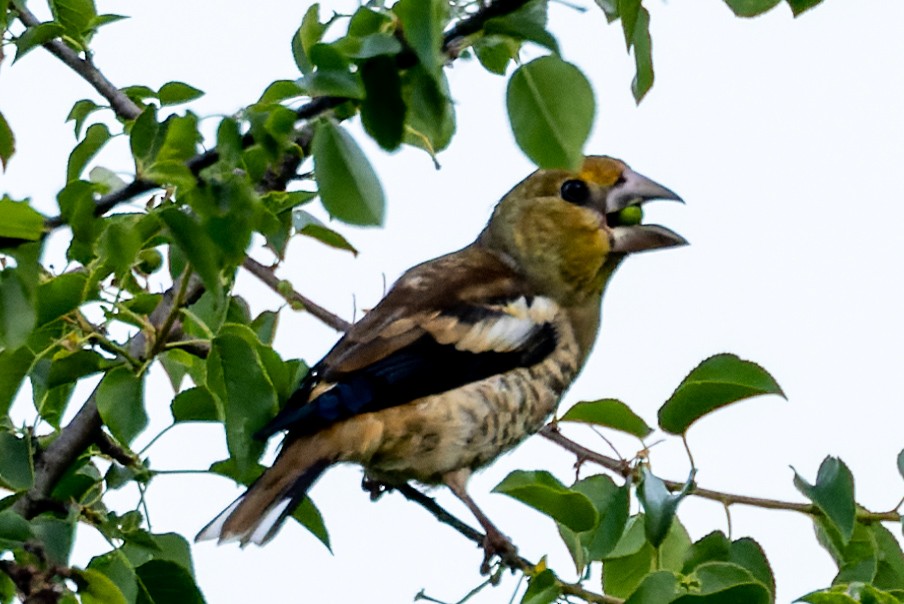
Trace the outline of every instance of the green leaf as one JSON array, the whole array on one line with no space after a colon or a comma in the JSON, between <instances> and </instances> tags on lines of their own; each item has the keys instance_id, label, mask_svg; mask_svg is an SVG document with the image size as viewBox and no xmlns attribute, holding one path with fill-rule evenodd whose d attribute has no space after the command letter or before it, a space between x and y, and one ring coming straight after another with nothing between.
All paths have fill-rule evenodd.
<instances>
[{"instance_id":1,"label":"green leaf","mask_svg":"<svg viewBox=\"0 0 904 604\"><path fill-rule=\"evenodd\" d=\"M789 5L790 6L795 17L812 8L821 3L823 0L786 0Z\"/></svg>"},{"instance_id":2,"label":"green leaf","mask_svg":"<svg viewBox=\"0 0 904 604\"><path fill-rule=\"evenodd\" d=\"M488 34L501 34L519 40L533 42L547 48L555 54L559 54L559 48L556 39L546 30L548 6L548 0L533 0L519 9L505 16L488 19L483 30Z\"/></svg>"},{"instance_id":3,"label":"green leaf","mask_svg":"<svg viewBox=\"0 0 904 604\"><path fill-rule=\"evenodd\" d=\"M725 0L725 2L736 16L743 17L753 17L764 13L775 7L781 0Z\"/></svg>"},{"instance_id":4,"label":"green leaf","mask_svg":"<svg viewBox=\"0 0 904 604\"><path fill-rule=\"evenodd\" d=\"M161 86L157 93L157 97L160 101L162 106L176 105L194 100L204 95L204 92L185 83L176 81L172 81Z\"/></svg>"},{"instance_id":5,"label":"green leaf","mask_svg":"<svg viewBox=\"0 0 904 604\"><path fill-rule=\"evenodd\" d=\"M34 359L34 354L25 346L17 349L6 348L0 351L0 416L6 415Z\"/></svg>"},{"instance_id":6,"label":"green leaf","mask_svg":"<svg viewBox=\"0 0 904 604\"><path fill-rule=\"evenodd\" d=\"M173 561L153 559L143 564L135 570L143 588L139 593L137 604L204 604L204 598L190 573L181 565Z\"/></svg>"},{"instance_id":7,"label":"green leaf","mask_svg":"<svg viewBox=\"0 0 904 604\"><path fill-rule=\"evenodd\" d=\"M9 160L15 152L15 137L4 115L0 111L0 166L5 170Z\"/></svg>"},{"instance_id":8,"label":"green leaf","mask_svg":"<svg viewBox=\"0 0 904 604\"><path fill-rule=\"evenodd\" d=\"M113 581L100 571L91 568L77 572L84 584L80 584L78 592L83 604L126 604L127 601L123 593L120 589Z\"/></svg>"},{"instance_id":9,"label":"green leaf","mask_svg":"<svg viewBox=\"0 0 904 604\"><path fill-rule=\"evenodd\" d=\"M628 520L623 537L603 563L603 588L606 594L626 598L634 592L648 574L655 570L681 571L682 563L691 543L687 532L678 519L674 520L666 537L657 551L645 538L645 519L643 515L637 515Z\"/></svg>"},{"instance_id":10,"label":"green leaf","mask_svg":"<svg viewBox=\"0 0 904 604\"><path fill-rule=\"evenodd\" d=\"M637 496L645 511L645 525L647 539L654 547L658 547L666 537L677 510L678 505L682 499L688 495L693 486L694 470L691 474L681 491L675 494L670 493L664 482L653 474L646 465L641 468L642 479L637 490Z\"/></svg>"},{"instance_id":11,"label":"green leaf","mask_svg":"<svg viewBox=\"0 0 904 604\"><path fill-rule=\"evenodd\" d=\"M88 284L88 276L82 272L71 272L59 275L39 285L36 296L37 325L44 325L75 310L87 299L94 297L94 291L89 291Z\"/></svg>"},{"instance_id":12,"label":"green leaf","mask_svg":"<svg viewBox=\"0 0 904 604\"><path fill-rule=\"evenodd\" d=\"M331 551L330 538L322 517L317 507L315 506L310 497L305 497L292 513L291 516L316 537Z\"/></svg>"},{"instance_id":13,"label":"green leaf","mask_svg":"<svg viewBox=\"0 0 904 604\"><path fill-rule=\"evenodd\" d=\"M190 170L182 161L176 160L158 161L145 168L142 174L142 178L163 187L170 186L175 187L180 193L184 193L189 190L195 187L197 180Z\"/></svg>"},{"instance_id":14,"label":"green leaf","mask_svg":"<svg viewBox=\"0 0 904 604\"><path fill-rule=\"evenodd\" d=\"M446 23L447 3L442 0L401 0L392 6L392 10L398 17L401 23L401 30L405 39L417 57L420 63L432 77L438 78L443 66L444 60L442 51L443 39L443 29Z\"/></svg>"},{"instance_id":15,"label":"green leaf","mask_svg":"<svg viewBox=\"0 0 904 604\"><path fill-rule=\"evenodd\" d=\"M732 403L763 394L775 394L784 397L784 393L771 375L758 365L749 361L743 360L732 354L719 354L706 359L691 371L660 409L658 414L660 427L667 432L674 434L684 434L694 421L715 410Z\"/></svg>"},{"instance_id":16,"label":"green leaf","mask_svg":"<svg viewBox=\"0 0 904 604\"><path fill-rule=\"evenodd\" d=\"M95 31L101 27L123 20L127 19L130 17L114 14L103 14L93 18L89 24L89 30Z\"/></svg>"},{"instance_id":17,"label":"green leaf","mask_svg":"<svg viewBox=\"0 0 904 604\"><path fill-rule=\"evenodd\" d=\"M195 218L181 208L171 207L163 210L159 215L167 227L176 244L186 257L201 278L207 288L214 296L218 296L222 288L220 280L220 265L223 256Z\"/></svg>"},{"instance_id":18,"label":"green leaf","mask_svg":"<svg viewBox=\"0 0 904 604\"><path fill-rule=\"evenodd\" d=\"M253 438L253 434L263 427L277 412L279 407L276 391L266 371L258 349L237 334L220 335L212 341L211 352L208 358L208 388L222 400L225 413L225 425L227 445L232 458L236 460L238 470L241 474L250 473L256 468L256 462L264 448L264 443Z\"/></svg>"},{"instance_id":19,"label":"green leaf","mask_svg":"<svg viewBox=\"0 0 904 604\"><path fill-rule=\"evenodd\" d=\"M598 520L596 508L587 496L580 492L567 488L547 471L514 471L495 487L492 491L507 495L532 507L573 531L578 532L590 530L596 525Z\"/></svg>"},{"instance_id":20,"label":"green leaf","mask_svg":"<svg viewBox=\"0 0 904 604\"><path fill-rule=\"evenodd\" d=\"M19 269L8 268L0 272L0 346L10 349L15 349L25 344L31 334L36 322L36 315L32 302L33 296L27 283L25 283Z\"/></svg>"},{"instance_id":21,"label":"green leaf","mask_svg":"<svg viewBox=\"0 0 904 604\"><path fill-rule=\"evenodd\" d=\"M801 493L809 499L823 512L840 534L843 543L847 544L853 534L856 509L854 495L854 483L852 473L840 459L829 456L824 459L818 471L815 485L808 484L795 470L794 485Z\"/></svg>"},{"instance_id":22,"label":"green leaf","mask_svg":"<svg viewBox=\"0 0 904 604\"><path fill-rule=\"evenodd\" d=\"M27 201L16 202L4 195L0 200L0 238L22 239L32 241L39 240L44 232L44 217L30 206Z\"/></svg>"},{"instance_id":23,"label":"green leaf","mask_svg":"<svg viewBox=\"0 0 904 604\"><path fill-rule=\"evenodd\" d=\"M378 32L358 37L349 35L330 45L349 58L358 60L374 58L380 56L387 58L393 57L402 51L402 46L398 39L392 34L384 32ZM362 7L359 11L368 9Z\"/></svg>"},{"instance_id":24,"label":"green leaf","mask_svg":"<svg viewBox=\"0 0 904 604\"><path fill-rule=\"evenodd\" d=\"M569 409L558 421L569 421L578 422L607 427L634 435L641 439L649 435L653 430L623 402L616 399L602 399L594 401L581 401Z\"/></svg>"},{"instance_id":25,"label":"green leaf","mask_svg":"<svg viewBox=\"0 0 904 604\"><path fill-rule=\"evenodd\" d=\"M448 147L456 127L454 110L445 74L441 73L438 79L433 77L421 66L419 65L405 71L402 77L403 95L407 109L406 120L406 134L403 142L425 149L431 156Z\"/></svg>"},{"instance_id":26,"label":"green leaf","mask_svg":"<svg viewBox=\"0 0 904 604\"><path fill-rule=\"evenodd\" d=\"M84 138L73 150L69 157L67 168L67 182L79 179L87 163L93 159L111 137L109 130L105 124L92 124L87 130Z\"/></svg>"},{"instance_id":27,"label":"green leaf","mask_svg":"<svg viewBox=\"0 0 904 604\"><path fill-rule=\"evenodd\" d=\"M136 171L141 175L147 167L152 164L165 140L166 127L157 122L155 106L149 104L133 123L130 132L130 148L136 164Z\"/></svg>"},{"instance_id":28,"label":"green leaf","mask_svg":"<svg viewBox=\"0 0 904 604\"><path fill-rule=\"evenodd\" d=\"M74 128L76 137L80 137L82 128L87 118L92 113L104 107L97 105L94 101L87 99L83 99L76 102L72 107L66 119L67 122L71 121L75 121Z\"/></svg>"},{"instance_id":29,"label":"green leaf","mask_svg":"<svg viewBox=\"0 0 904 604\"><path fill-rule=\"evenodd\" d=\"M114 273L120 281L124 279L134 264L143 242L136 226L142 215L138 214L118 214L105 219L106 227L103 231L98 242L97 251L103 266Z\"/></svg>"},{"instance_id":30,"label":"green leaf","mask_svg":"<svg viewBox=\"0 0 904 604\"><path fill-rule=\"evenodd\" d=\"M361 107L361 120L365 129L384 150L393 150L398 148L402 141L404 130L406 107L402 97L402 83L395 59L388 56L380 56L364 61L359 68L366 95Z\"/></svg>"},{"instance_id":31,"label":"green leaf","mask_svg":"<svg viewBox=\"0 0 904 604\"><path fill-rule=\"evenodd\" d=\"M27 441L7 432L0 432L0 484L14 491L21 491L31 488L34 481L34 472L31 447Z\"/></svg>"},{"instance_id":32,"label":"green leaf","mask_svg":"<svg viewBox=\"0 0 904 604\"><path fill-rule=\"evenodd\" d=\"M587 538L587 544L588 556L590 560L601 560L607 557L615 547L624 531L629 516L630 504L630 485L626 484L613 493L611 499L608 500L604 510L599 510L601 520L596 528Z\"/></svg>"},{"instance_id":33,"label":"green leaf","mask_svg":"<svg viewBox=\"0 0 904 604\"><path fill-rule=\"evenodd\" d=\"M76 519L72 516L68 519L64 520L45 515L41 515L32 520L31 527L37 538L42 542L49 561L56 564L67 566L72 547L76 523Z\"/></svg>"},{"instance_id":34,"label":"green leaf","mask_svg":"<svg viewBox=\"0 0 904 604\"><path fill-rule=\"evenodd\" d=\"M261 96L258 102L264 104L277 103L287 99L292 99L304 95L304 90L296 81L290 80L276 80L267 87Z\"/></svg>"},{"instance_id":35,"label":"green leaf","mask_svg":"<svg viewBox=\"0 0 904 604\"><path fill-rule=\"evenodd\" d=\"M314 97L321 96L331 96L355 99L362 99L366 96L359 74L350 72L347 68L335 69L318 68L315 72L303 78L303 86L309 95Z\"/></svg>"},{"instance_id":36,"label":"green leaf","mask_svg":"<svg viewBox=\"0 0 904 604\"><path fill-rule=\"evenodd\" d=\"M279 311L262 311L249 325L255 333L260 341L265 344L272 344L274 338L276 334L276 329L279 318Z\"/></svg>"},{"instance_id":37,"label":"green leaf","mask_svg":"<svg viewBox=\"0 0 904 604\"><path fill-rule=\"evenodd\" d=\"M521 45L507 36L497 35L486 35L476 41L473 47L476 55L482 66L493 74L504 75L510 62L517 57Z\"/></svg>"},{"instance_id":38,"label":"green leaf","mask_svg":"<svg viewBox=\"0 0 904 604\"><path fill-rule=\"evenodd\" d=\"M172 115L167 118L161 129L165 132L162 144L154 158L156 163L175 161L176 162L184 162L194 157L198 150L198 145L202 138L198 130L198 117L191 112L187 112L184 116Z\"/></svg>"},{"instance_id":39,"label":"green leaf","mask_svg":"<svg viewBox=\"0 0 904 604\"><path fill-rule=\"evenodd\" d=\"M121 91L138 104L143 106L146 99L157 99L157 92L149 87L142 85L133 85L122 88Z\"/></svg>"},{"instance_id":40,"label":"green leaf","mask_svg":"<svg viewBox=\"0 0 904 604\"><path fill-rule=\"evenodd\" d=\"M90 33L90 27L92 22L97 16L94 0L50 0L49 4L55 21L62 25L66 34L80 41Z\"/></svg>"},{"instance_id":41,"label":"green leaf","mask_svg":"<svg viewBox=\"0 0 904 604\"><path fill-rule=\"evenodd\" d=\"M299 209L293 212L292 216L293 226L297 232L317 240L329 246L334 248L351 252L354 256L359 252L339 233L327 227L319 220L307 211Z\"/></svg>"},{"instance_id":42,"label":"green leaf","mask_svg":"<svg viewBox=\"0 0 904 604\"><path fill-rule=\"evenodd\" d=\"M621 538L629 515L630 484L619 488L612 479L604 475L594 475L575 483L571 489L587 496L596 509L599 521L593 529L579 533L575 533L566 527L559 525L560 534L568 547L576 566L577 573L581 574L589 561L601 560L609 554Z\"/></svg>"},{"instance_id":43,"label":"green leaf","mask_svg":"<svg viewBox=\"0 0 904 604\"><path fill-rule=\"evenodd\" d=\"M625 602L625 604L669 604L684 594L685 590L679 583L679 579L674 573L667 571L656 571L645 576L635 590Z\"/></svg>"},{"instance_id":44,"label":"green leaf","mask_svg":"<svg viewBox=\"0 0 904 604\"><path fill-rule=\"evenodd\" d=\"M521 149L541 168L578 169L583 159L582 148L591 130L595 109L592 87L578 68L554 56L547 56L535 60L518 68L509 79L506 98L509 117L516 141Z\"/></svg>"},{"instance_id":45,"label":"green leaf","mask_svg":"<svg viewBox=\"0 0 904 604\"><path fill-rule=\"evenodd\" d=\"M384 194L378 178L366 157L350 135L334 121L327 119L317 123L312 148L315 165L315 173L323 205L332 216L349 224L364 225L381 225L384 218Z\"/></svg>"},{"instance_id":46,"label":"green leaf","mask_svg":"<svg viewBox=\"0 0 904 604\"><path fill-rule=\"evenodd\" d=\"M632 92L637 104L641 101L653 85L654 75L652 60L652 44L649 29L649 13L645 8L641 7L638 12L635 26L631 43L634 52L636 71L635 76L632 81Z\"/></svg>"},{"instance_id":47,"label":"green leaf","mask_svg":"<svg viewBox=\"0 0 904 604\"><path fill-rule=\"evenodd\" d=\"M595 0L597 5L604 13L608 22L611 23L619 18L618 0Z\"/></svg>"},{"instance_id":48,"label":"green leaf","mask_svg":"<svg viewBox=\"0 0 904 604\"><path fill-rule=\"evenodd\" d=\"M732 542L720 531L715 531L695 542L687 552L681 572L686 575L690 574L697 568L706 563L713 562L728 562L746 569L757 581L767 587L774 598L775 588L775 583L771 568L761 547L753 540L749 538L743 538Z\"/></svg>"},{"instance_id":49,"label":"green leaf","mask_svg":"<svg viewBox=\"0 0 904 604\"><path fill-rule=\"evenodd\" d=\"M318 43L327 29L327 24L322 24L319 19L319 3L315 3L309 7L304 16L301 25L293 37L291 45L293 57L301 73L307 76L313 72L314 67L309 58L309 53L314 44Z\"/></svg>"},{"instance_id":50,"label":"green leaf","mask_svg":"<svg viewBox=\"0 0 904 604\"><path fill-rule=\"evenodd\" d=\"M82 349L69 354L55 355L47 376L46 387L52 388L75 381L90 374L96 373L112 365L120 364L120 362L110 360L92 350Z\"/></svg>"},{"instance_id":51,"label":"green leaf","mask_svg":"<svg viewBox=\"0 0 904 604\"><path fill-rule=\"evenodd\" d=\"M705 597L694 601L707 602L743 602L747 604L772 604L772 595L766 586L756 580L750 572L738 565L726 562L708 562L699 566L689 578L692 581L696 581L699 586L699 595ZM716 596L718 593L718 598L706 596Z\"/></svg>"},{"instance_id":52,"label":"green leaf","mask_svg":"<svg viewBox=\"0 0 904 604\"><path fill-rule=\"evenodd\" d=\"M109 429L115 438L125 444L129 444L147 426L148 418L144 408L143 385L143 379L135 375L129 367L121 366L109 371L100 382L96 392L97 408L103 422Z\"/></svg>"},{"instance_id":53,"label":"green leaf","mask_svg":"<svg viewBox=\"0 0 904 604\"><path fill-rule=\"evenodd\" d=\"M53 22L46 22L28 28L18 37L14 41L16 48L16 55L13 64L18 61L34 48L61 36L65 30L59 23Z\"/></svg>"},{"instance_id":54,"label":"green leaf","mask_svg":"<svg viewBox=\"0 0 904 604\"><path fill-rule=\"evenodd\" d=\"M742 538L732 542L728 561L745 568L753 577L767 588L774 599L776 587L775 580L771 566L761 546L751 538Z\"/></svg>"},{"instance_id":55,"label":"green leaf","mask_svg":"<svg viewBox=\"0 0 904 604\"><path fill-rule=\"evenodd\" d=\"M128 562L118 549L93 558L89 564L88 569L102 574L108 578L120 591L125 598L126 602L134 603L138 593L137 578L134 567Z\"/></svg>"},{"instance_id":56,"label":"green leaf","mask_svg":"<svg viewBox=\"0 0 904 604\"><path fill-rule=\"evenodd\" d=\"M524 595L521 600L521 604L550 604L556 601L562 595L562 591L552 570L546 569L531 577Z\"/></svg>"},{"instance_id":57,"label":"green leaf","mask_svg":"<svg viewBox=\"0 0 904 604\"><path fill-rule=\"evenodd\" d=\"M95 185L84 181L75 181L66 185L60 192L57 198L63 219L72 229L74 242L70 248L68 256L86 265L94 257L93 250L93 244L102 230L102 223L95 214L96 206L94 199Z\"/></svg>"},{"instance_id":58,"label":"green leaf","mask_svg":"<svg viewBox=\"0 0 904 604\"><path fill-rule=\"evenodd\" d=\"M899 453L897 457L897 467L900 475L904 478L904 448Z\"/></svg>"},{"instance_id":59,"label":"green leaf","mask_svg":"<svg viewBox=\"0 0 904 604\"><path fill-rule=\"evenodd\" d=\"M171 404L171 411L175 422L200 421L223 421L224 417L223 410L217 405L217 401L205 387L195 387L180 392L173 400Z\"/></svg>"},{"instance_id":60,"label":"green leaf","mask_svg":"<svg viewBox=\"0 0 904 604\"><path fill-rule=\"evenodd\" d=\"M33 538L33 532L30 523L19 514L9 509L5 509L0 512L0 550L5 549L11 550L22 545L26 541Z\"/></svg>"},{"instance_id":61,"label":"green leaf","mask_svg":"<svg viewBox=\"0 0 904 604\"><path fill-rule=\"evenodd\" d=\"M122 552L133 566L138 567L152 560L162 560L171 562L180 566L188 572L190 576L194 576L193 566L190 546L184 537L176 533L168 533L154 534L141 530L133 530L128 533Z\"/></svg>"}]
</instances>

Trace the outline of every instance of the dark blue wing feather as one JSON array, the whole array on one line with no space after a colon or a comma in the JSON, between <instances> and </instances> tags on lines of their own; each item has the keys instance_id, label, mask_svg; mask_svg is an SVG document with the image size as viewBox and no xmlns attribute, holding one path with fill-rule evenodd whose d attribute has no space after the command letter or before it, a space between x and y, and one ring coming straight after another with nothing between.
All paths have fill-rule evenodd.
<instances>
[{"instance_id":1,"label":"dark blue wing feather","mask_svg":"<svg viewBox=\"0 0 904 604\"><path fill-rule=\"evenodd\" d=\"M313 386L319 378L318 367L314 368L280 413L254 436L264 439L280 431L287 430L293 435L313 434L338 422L360 414L372 412L407 403L419 398L443 392L520 367L528 367L541 361L556 348L556 333L552 324L539 325L519 348L505 352L470 352L458 350L451 344L440 344L428 334L423 336L411 344L388 355L375 363L331 380L335 385L312 401L307 402Z\"/></svg>"}]
</instances>

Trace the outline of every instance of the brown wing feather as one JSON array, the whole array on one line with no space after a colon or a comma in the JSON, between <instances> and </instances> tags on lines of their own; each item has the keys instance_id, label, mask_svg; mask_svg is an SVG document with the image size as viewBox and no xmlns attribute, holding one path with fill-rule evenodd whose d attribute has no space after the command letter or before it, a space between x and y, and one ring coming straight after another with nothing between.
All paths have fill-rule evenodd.
<instances>
[{"instance_id":1,"label":"brown wing feather","mask_svg":"<svg viewBox=\"0 0 904 604\"><path fill-rule=\"evenodd\" d=\"M428 332L434 335L440 331L455 328L454 317L445 311L477 302L512 299L528 294L526 284L516 272L496 255L477 245L473 245L459 251L416 266L405 273L377 306L354 325L320 363L321 377L327 381L370 365L409 345Z\"/></svg>"}]
</instances>

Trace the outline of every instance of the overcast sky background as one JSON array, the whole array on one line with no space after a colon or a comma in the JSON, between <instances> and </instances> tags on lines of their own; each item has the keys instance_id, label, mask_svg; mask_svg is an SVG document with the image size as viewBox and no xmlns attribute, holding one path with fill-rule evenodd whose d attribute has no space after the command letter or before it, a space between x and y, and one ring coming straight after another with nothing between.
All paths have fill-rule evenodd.
<instances>
[{"instance_id":1,"label":"overcast sky background","mask_svg":"<svg viewBox=\"0 0 904 604\"><path fill-rule=\"evenodd\" d=\"M691 368L711 354L728 351L759 363L775 376L789 398L763 397L716 413L689 431L701 487L799 501L789 464L812 481L824 456L839 455L855 473L857 501L876 512L893 508L904 493L894 457L902 447L904 306L901 283L904 149L904 3L878 0L829 0L795 21L784 3L758 20L736 19L720 0L650 1L656 84L639 108L629 95L634 61L626 55L620 25L609 26L591 1L586 13L553 4L551 30L558 36L564 57L580 66L593 83L599 109L587 152L614 155L683 196L687 203L648 205L647 219L667 225L690 240L690 247L641 255L624 263L606 297L601 337L583 374L565 398L564 407L586 398L619 397L654 424L657 409ZM405 267L468 244L482 227L497 199L533 168L514 143L504 111L504 79L484 72L475 62L457 61L449 73L458 111L458 134L436 172L426 154L410 150L387 155L350 126L378 169L389 203L385 229L365 230L336 225L362 253L356 258L306 241L294 241L280 273L301 291L345 318L374 304ZM194 548L197 576L209 602L302 601L408 603L422 587L430 596L453 603L478 583L479 549L395 493L373 504L359 487L360 469L349 467L330 470L311 492L331 532L334 556L302 528L290 523L265 549L203 544ZM218 1L99 2L99 10L133 17L104 29L94 43L96 63L117 86L185 81L208 93L190 108L200 115L229 114L254 100L272 79L297 77L288 43L309 3ZM0 192L32 197L37 207L52 215L74 138L65 117L74 100L99 96L60 63L38 48L16 65L2 64L0 106L18 137L18 151L0 180ZM565 481L573 479L573 457L538 436L470 481L470 493L530 560L549 554L550 564L568 580L572 564L550 520L491 490L513 468L548 469ZM733 507L733 537L754 536L764 547L777 575L779 603L828 584L836 571L803 515ZM153 530L193 534L240 492L227 479L163 475L154 480L148 499ZM221 428L185 425L170 432L149 451L154 468L200 468L226 456ZM317 361L337 335L310 318L285 309L275 346L284 357ZM727 524L721 505L689 499L679 513L694 540ZM654 472L681 481L690 467L680 444L671 440L651 450ZM138 448L169 422L169 387L158 371L150 381L152 426L138 441ZM237 284L256 310L281 307L281 300L242 273ZM73 562L82 565L107 547L91 529L82 527ZM508 603L517 581L507 574L501 586L474 597L474 603ZM131 168L121 139L95 162L125 172ZM452 512L473 523L463 507L441 488L435 494ZM638 441L612 437L626 458L638 451ZM115 497L124 510L135 505L137 493L127 490ZM33 415L25 391L15 410L29 420ZM567 430L607 454L596 435ZM73 412L93 386L87 383L73 398ZM258 247L253 255L266 262L270 256ZM59 238L49 250L62 258Z\"/></svg>"}]
</instances>

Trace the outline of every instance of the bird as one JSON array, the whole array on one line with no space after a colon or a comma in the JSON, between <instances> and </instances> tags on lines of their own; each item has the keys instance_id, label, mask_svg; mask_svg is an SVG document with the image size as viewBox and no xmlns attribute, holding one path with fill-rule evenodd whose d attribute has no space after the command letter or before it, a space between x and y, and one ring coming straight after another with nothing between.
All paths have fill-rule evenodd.
<instances>
[{"instance_id":1,"label":"bird","mask_svg":"<svg viewBox=\"0 0 904 604\"><path fill-rule=\"evenodd\" d=\"M262 545L271 540L322 473L334 464L353 463L363 466L366 479L389 487L413 480L428 486L444 484L471 511L484 530L484 569L492 556L513 554L515 547L478 507L465 488L469 477L543 427L586 361L599 331L602 296L616 267L631 253L683 245L688 241L669 229L625 218L649 199L681 200L673 191L630 169L623 161L605 156L586 156L577 170L538 169L503 196L474 243L406 270L378 304L349 329L319 363L313 366L278 414L254 436L265 439L285 433L275 462L237 499L201 530L196 539Z\"/></svg>"}]
</instances>

